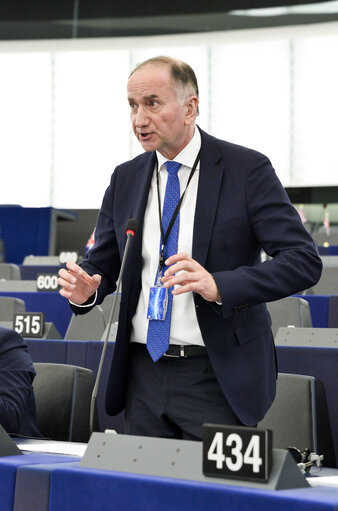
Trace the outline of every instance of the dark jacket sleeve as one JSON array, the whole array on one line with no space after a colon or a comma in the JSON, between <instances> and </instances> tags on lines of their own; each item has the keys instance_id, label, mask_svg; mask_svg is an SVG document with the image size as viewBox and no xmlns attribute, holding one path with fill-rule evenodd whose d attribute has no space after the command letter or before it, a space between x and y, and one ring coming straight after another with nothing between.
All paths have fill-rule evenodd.
<instances>
[{"instance_id":1,"label":"dark jacket sleeve","mask_svg":"<svg viewBox=\"0 0 338 511\"><path fill-rule=\"evenodd\" d=\"M223 304L223 316L230 314L239 307L277 300L286 296L301 292L312 286L320 279L322 264L315 245L311 237L302 224L297 212L290 202L268 159L256 152L255 161L248 165L246 176L245 193L243 210L246 211L247 225L251 226L246 239L251 239L269 255L271 259L262 263L258 261L254 264L243 264L229 271L217 272L213 275L219 288ZM241 240L242 245L238 250L238 260L241 256L240 253L251 253L251 245L245 246ZM233 249L234 253L238 245L234 244Z\"/></svg>"},{"instance_id":2,"label":"dark jacket sleeve","mask_svg":"<svg viewBox=\"0 0 338 511\"><path fill-rule=\"evenodd\" d=\"M105 296L115 291L121 263L120 252L116 237L116 229L114 223L114 206L115 180L116 174L113 172L110 185L106 190L98 216L95 233L95 244L87 253L83 261L80 265L90 276L97 274L101 275L101 282L97 291L96 300L94 295L90 297L84 305L93 305L86 307L79 307L70 303L71 308L75 314L85 314L90 311L93 306L100 304L104 300Z\"/></svg>"},{"instance_id":3,"label":"dark jacket sleeve","mask_svg":"<svg viewBox=\"0 0 338 511\"><path fill-rule=\"evenodd\" d=\"M23 339L19 334L12 330L0 328L0 423L8 433L21 433L22 428L22 424L26 419L27 410L31 408L31 402L34 397L33 394L32 384L35 374L34 367L26 345Z\"/></svg>"}]
</instances>

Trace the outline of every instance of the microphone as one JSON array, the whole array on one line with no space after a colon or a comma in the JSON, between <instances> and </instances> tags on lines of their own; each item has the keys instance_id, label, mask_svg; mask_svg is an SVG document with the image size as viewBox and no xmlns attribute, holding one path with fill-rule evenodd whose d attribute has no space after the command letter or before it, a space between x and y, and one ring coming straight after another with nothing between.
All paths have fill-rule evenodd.
<instances>
[{"instance_id":1,"label":"microphone","mask_svg":"<svg viewBox=\"0 0 338 511\"><path fill-rule=\"evenodd\" d=\"M309 472L310 468L315 465L318 467L322 467L322 461L325 457L323 455L319 455L315 452L311 452L309 448L307 448L302 451L296 447L291 446L286 448L290 453L293 457L296 462L298 467L306 473Z\"/></svg>"},{"instance_id":2,"label":"microphone","mask_svg":"<svg viewBox=\"0 0 338 511\"><path fill-rule=\"evenodd\" d=\"M132 235L130 236L134 236L138 226L138 223L136 219L132 218L131 218L127 221L126 228L126 232L127 236Z\"/></svg>"},{"instance_id":3,"label":"microphone","mask_svg":"<svg viewBox=\"0 0 338 511\"><path fill-rule=\"evenodd\" d=\"M119 292L123 274L124 270L125 262L128 251L131 238L134 236L138 226L137 219L131 218L127 221L126 228L126 232L127 238L126 245L124 251L119 275L116 284L116 288L115 293L113 297L113 301L111 311L109 317L106 331L106 335L102 349L99 365L91 398L90 413L90 423L89 430L90 436L93 431L95 407L98 389L107 347L112 323L116 307L118 294Z\"/></svg>"}]
</instances>

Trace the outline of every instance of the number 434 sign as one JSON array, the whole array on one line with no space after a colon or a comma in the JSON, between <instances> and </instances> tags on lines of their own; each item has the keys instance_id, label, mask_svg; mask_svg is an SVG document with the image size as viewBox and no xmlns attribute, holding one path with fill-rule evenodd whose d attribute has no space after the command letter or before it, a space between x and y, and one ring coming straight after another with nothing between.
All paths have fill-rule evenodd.
<instances>
[{"instance_id":1,"label":"number 434 sign","mask_svg":"<svg viewBox=\"0 0 338 511\"><path fill-rule=\"evenodd\" d=\"M272 432L269 430L259 430L255 428L250 428L238 426L229 426L209 424L203 424L203 473L208 476L230 478L264 482L268 480L272 462Z\"/></svg>"}]
</instances>

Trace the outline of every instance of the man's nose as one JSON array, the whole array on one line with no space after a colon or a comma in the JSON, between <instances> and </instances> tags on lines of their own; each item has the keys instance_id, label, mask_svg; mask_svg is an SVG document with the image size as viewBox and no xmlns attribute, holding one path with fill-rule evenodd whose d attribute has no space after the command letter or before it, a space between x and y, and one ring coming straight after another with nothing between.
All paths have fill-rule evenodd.
<instances>
[{"instance_id":1,"label":"man's nose","mask_svg":"<svg viewBox=\"0 0 338 511\"><path fill-rule=\"evenodd\" d=\"M147 114L145 110L142 106L139 106L136 113L135 122L136 127L141 127L147 125L147 124L149 120Z\"/></svg>"}]
</instances>

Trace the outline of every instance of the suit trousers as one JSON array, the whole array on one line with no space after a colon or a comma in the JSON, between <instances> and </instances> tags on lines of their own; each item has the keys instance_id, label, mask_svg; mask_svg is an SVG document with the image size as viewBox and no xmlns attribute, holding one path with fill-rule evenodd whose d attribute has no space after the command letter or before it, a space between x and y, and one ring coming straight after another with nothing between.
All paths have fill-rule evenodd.
<instances>
[{"instance_id":1,"label":"suit trousers","mask_svg":"<svg viewBox=\"0 0 338 511\"><path fill-rule=\"evenodd\" d=\"M147 350L146 345L138 343L131 343L130 350L125 415L125 433L143 436L149 436L195 440L202 440L202 423L237 425L243 425L233 412L223 394L219 386L206 351L205 355L185 358L173 358L163 357L154 364Z\"/></svg>"}]
</instances>

